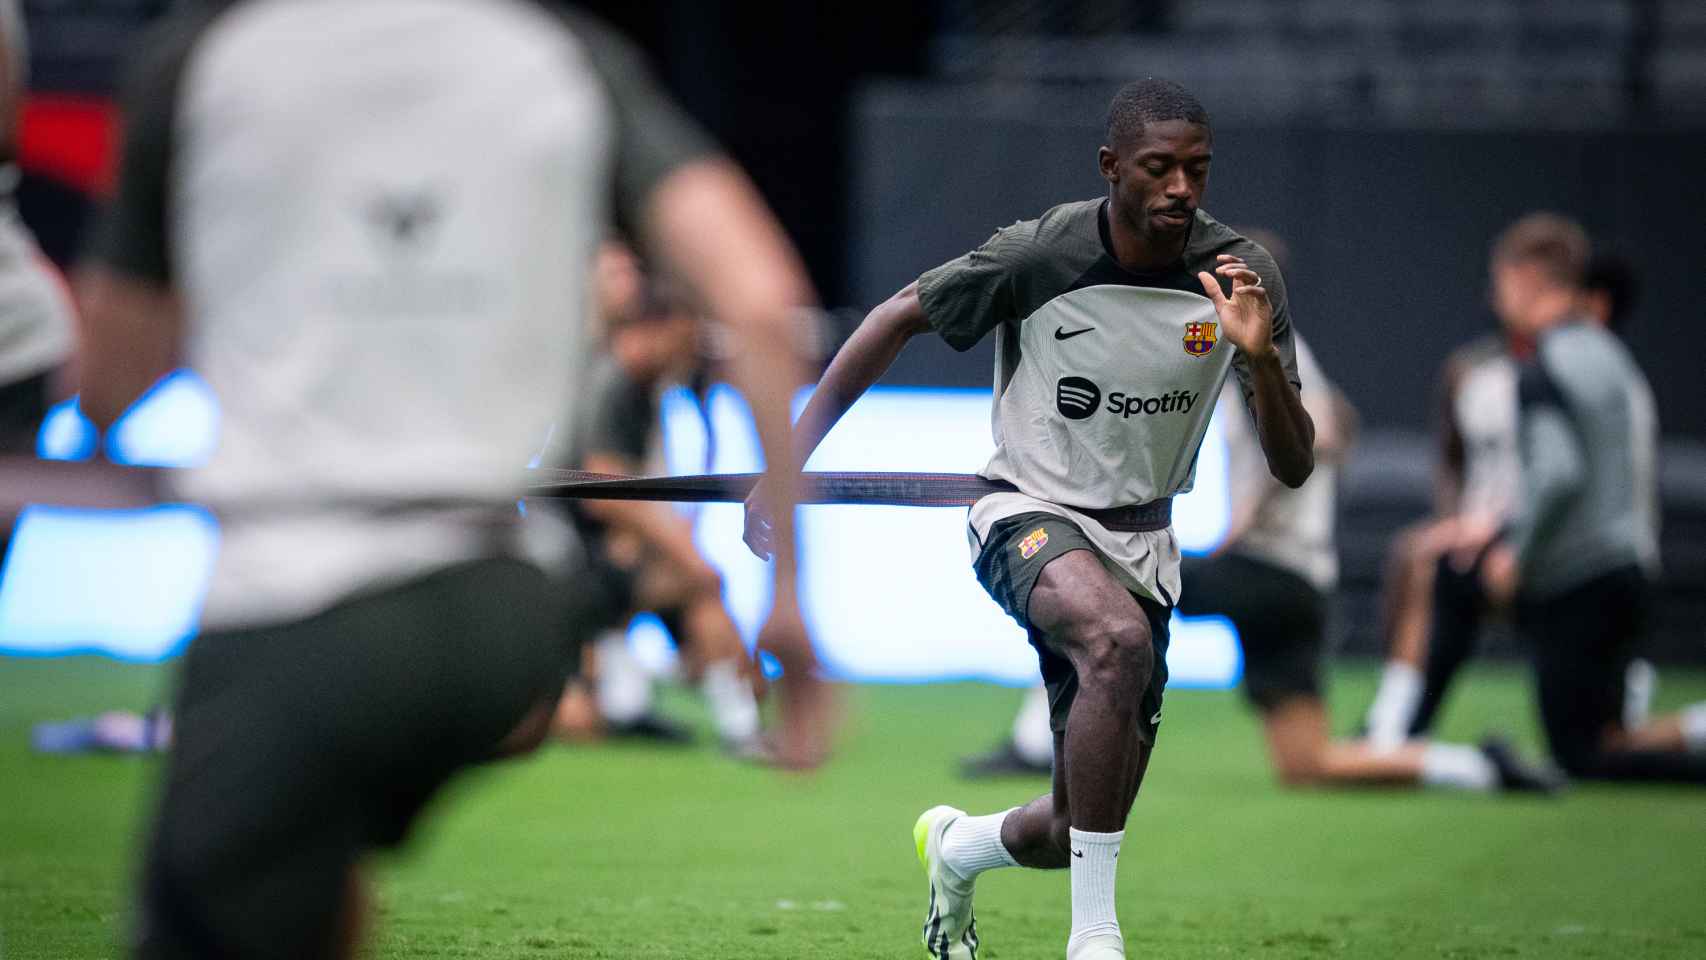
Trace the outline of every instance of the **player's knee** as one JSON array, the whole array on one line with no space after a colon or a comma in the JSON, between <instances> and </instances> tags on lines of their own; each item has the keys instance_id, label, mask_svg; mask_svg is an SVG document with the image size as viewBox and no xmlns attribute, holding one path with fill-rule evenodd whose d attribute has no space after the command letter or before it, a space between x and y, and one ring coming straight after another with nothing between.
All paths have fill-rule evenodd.
<instances>
[{"instance_id":1,"label":"player's knee","mask_svg":"<svg viewBox=\"0 0 1706 960\"><path fill-rule=\"evenodd\" d=\"M1135 615L1116 614L1100 617L1077 633L1085 666L1080 671L1080 683L1118 685L1141 684L1147 682L1154 665L1154 651L1147 622Z\"/></svg>"}]
</instances>

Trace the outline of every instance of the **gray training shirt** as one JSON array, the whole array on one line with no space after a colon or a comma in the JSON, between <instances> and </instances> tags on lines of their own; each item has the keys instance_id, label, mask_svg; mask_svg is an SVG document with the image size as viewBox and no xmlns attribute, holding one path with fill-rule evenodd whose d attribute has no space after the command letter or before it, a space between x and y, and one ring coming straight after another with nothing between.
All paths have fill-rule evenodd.
<instances>
[{"instance_id":1,"label":"gray training shirt","mask_svg":"<svg viewBox=\"0 0 1706 960\"><path fill-rule=\"evenodd\" d=\"M1283 279L1267 251L1198 210L1183 258L1173 269L1135 275L1112 257L1104 199L1057 205L1038 219L1003 228L981 247L919 277L918 292L931 326L953 347L965 351L993 330L996 336L993 425L996 449L982 475L1011 482L1020 492L987 496L970 511L974 555L996 520L1022 513L1049 512L1074 521L1102 552L1105 565L1124 585L1169 605L1178 599L1178 546L1171 530L1133 534L1110 531L1072 508L1102 509L1153 501L1191 490L1199 448L1227 373L1235 371L1249 401L1249 373L1243 356L1220 334L1217 314L1195 274L1214 269L1218 253L1240 256L1262 277L1274 307L1274 340L1289 380L1300 382Z\"/></svg>"},{"instance_id":2,"label":"gray training shirt","mask_svg":"<svg viewBox=\"0 0 1706 960\"><path fill-rule=\"evenodd\" d=\"M1541 338L1534 360L1523 368L1519 386L1523 500L1513 537L1519 557L1523 590L1531 597L1543 598L1556 595L1606 573L1633 566L1657 572L1659 523L1656 478L1657 418L1649 384L1622 342L1610 333L1585 321L1555 329Z\"/></svg>"}]
</instances>

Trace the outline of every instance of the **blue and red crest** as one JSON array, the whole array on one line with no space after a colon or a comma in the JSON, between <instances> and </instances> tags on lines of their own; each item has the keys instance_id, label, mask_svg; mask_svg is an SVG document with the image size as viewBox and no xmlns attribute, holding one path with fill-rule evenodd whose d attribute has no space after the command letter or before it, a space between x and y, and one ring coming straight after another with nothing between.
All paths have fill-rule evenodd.
<instances>
[{"instance_id":1,"label":"blue and red crest","mask_svg":"<svg viewBox=\"0 0 1706 960\"><path fill-rule=\"evenodd\" d=\"M1183 339L1184 350L1190 355L1200 357L1208 355L1217 343L1217 322L1187 322Z\"/></svg>"}]
</instances>

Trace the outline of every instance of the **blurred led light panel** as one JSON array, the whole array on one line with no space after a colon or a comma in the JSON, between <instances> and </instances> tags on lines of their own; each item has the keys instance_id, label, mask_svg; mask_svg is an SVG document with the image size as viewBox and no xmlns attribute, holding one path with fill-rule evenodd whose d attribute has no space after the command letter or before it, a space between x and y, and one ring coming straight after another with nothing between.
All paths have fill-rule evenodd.
<instances>
[{"instance_id":1,"label":"blurred led light panel","mask_svg":"<svg viewBox=\"0 0 1706 960\"><path fill-rule=\"evenodd\" d=\"M40 506L28 507L19 518L4 571L0 571L0 653L36 655L101 652L126 660L153 661L172 654L195 630L218 544L217 524L209 513L199 507L166 505L139 510L106 511Z\"/></svg>"},{"instance_id":2,"label":"blurred led light panel","mask_svg":"<svg viewBox=\"0 0 1706 960\"><path fill-rule=\"evenodd\" d=\"M972 574L964 508L809 506L800 515L802 595L824 665L837 678L864 681L913 682L974 678L1015 685L1037 682L1036 659L1021 630L986 596ZM138 512L31 510L20 523L11 561L0 586L0 650L39 653L97 650L136 660L168 656L193 626L218 539L213 520L203 512L170 507ZM989 393L981 390L877 388L859 401L816 452L807 469L975 472L990 456ZM218 408L206 384L185 371L157 385L113 430L108 446L114 458L132 464L192 465L206 459L216 440ZM663 397L664 461L670 473L745 472L760 469L761 455L750 412L735 390L717 385L705 401L714 442L698 403L686 390L672 390ZM724 576L726 601L751 645L770 601L769 570L742 544L743 512L739 504L680 505L695 520L697 541ZM1223 618L1175 619L1168 664L1174 686L1228 686L1239 680L1242 664L1235 632ZM1224 443L1213 424L1200 454L1196 490L1175 502L1175 531L1187 551L1212 550L1229 524ZM78 431L76 409L69 407L43 428L42 455L87 455L94 441ZM643 619L630 631L630 640L657 669L669 670L673 657L659 624Z\"/></svg>"}]
</instances>

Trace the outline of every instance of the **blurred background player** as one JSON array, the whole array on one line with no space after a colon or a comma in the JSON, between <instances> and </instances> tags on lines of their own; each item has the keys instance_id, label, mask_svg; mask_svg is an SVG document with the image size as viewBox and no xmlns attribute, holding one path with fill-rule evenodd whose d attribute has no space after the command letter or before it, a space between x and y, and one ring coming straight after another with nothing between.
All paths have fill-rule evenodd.
<instances>
[{"instance_id":1,"label":"blurred background player","mask_svg":"<svg viewBox=\"0 0 1706 960\"><path fill-rule=\"evenodd\" d=\"M318 957L351 955L364 919L359 864L369 849L401 843L425 803L462 767L532 748L544 735L567 669L557 588L519 555L517 507L539 439L577 394L587 270L612 213L696 288L738 338L730 374L749 399L781 503L775 605L760 637L800 682L785 748L821 756L821 730L805 725L815 688L794 585L788 403L803 375L788 344L788 313L811 296L795 255L749 183L656 88L626 45L596 25L524 3L379 0L363 4L242 2L185 7L150 39L128 81L119 190L79 287L85 309L84 411L106 426L182 359L203 375L222 403L220 444L205 465L166 478L171 494L218 511L223 537L199 635L184 654L172 751L147 857L137 947L140 957Z\"/></svg>"},{"instance_id":2,"label":"blurred background player","mask_svg":"<svg viewBox=\"0 0 1706 960\"><path fill-rule=\"evenodd\" d=\"M1439 517L1403 531L1395 541L1385 587L1385 621L1390 655L1365 723L1369 740L1384 749L1430 733L1456 677L1475 651L1485 619L1510 613L1484 591L1480 566L1490 546L1502 540L1514 516L1517 494L1516 421L1518 364L1532 355L1536 331L1519 308L1495 298L1492 305L1503 330L1462 347L1448 359L1442 379L1441 442L1436 482ZM1637 289L1631 264L1612 253L1593 256L1583 274L1578 303L1584 316L1606 329L1618 332L1633 308ZM1645 716L1657 676L1649 662L1636 658L1627 671L1626 719L1633 724Z\"/></svg>"},{"instance_id":3,"label":"blurred background player","mask_svg":"<svg viewBox=\"0 0 1706 960\"><path fill-rule=\"evenodd\" d=\"M584 637L598 637L585 664L606 733L688 740L687 730L656 715L649 672L627 649L626 625L637 612L656 612L677 642L689 678L699 686L725 750L752 760L764 756L754 684L759 679L737 628L724 606L720 574L698 551L692 518L666 502L587 500L568 504L577 532L579 560L568 574L586 606L570 629ZM710 362L706 328L683 288L657 277L629 286L638 269L627 251L607 243L601 272L613 288L600 293L606 302L605 351L591 364L568 445L568 467L589 472L631 475L664 474L660 396L670 386L704 383ZM571 689L559 715L558 731L572 739L583 735L585 710Z\"/></svg>"},{"instance_id":4,"label":"blurred background player","mask_svg":"<svg viewBox=\"0 0 1706 960\"><path fill-rule=\"evenodd\" d=\"M28 67L27 38L18 0L0 0L0 454L34 455L40 426L49 408L66 394L74 342L74 311L60 275L39 251L34 239L20 218L13 194L21 178L17 162L17 135ZM10 530L10 523L0 523L0 570L4 565Z\"/></svg>"},{"instance_id":5,"label":"blurred background player","mask_svg":"<svg viewBox=\"0 0 1706 960\"><path fill-rule=\"evenodd\" d=\"M1648 614L1651 580L1658 568L1657 412L1648 383L1625 343L1582 310L1581 282L1589 259L1588 239L1579 225L1556 214L1537 213L1517 221L1496 240L1493 256L1493 292L1502 315L1512 316L1534 338L1535 350L1519 376L1522 502L1508 541L1494 545L1481 569L1487 594L1515 606L1517 628L1532 649L1539 708L1548 743L1557 763L1575 778L1706 783L1706 701L1632 727L1624 723L1625 675Z\"/></svg>"}]
</instances>

